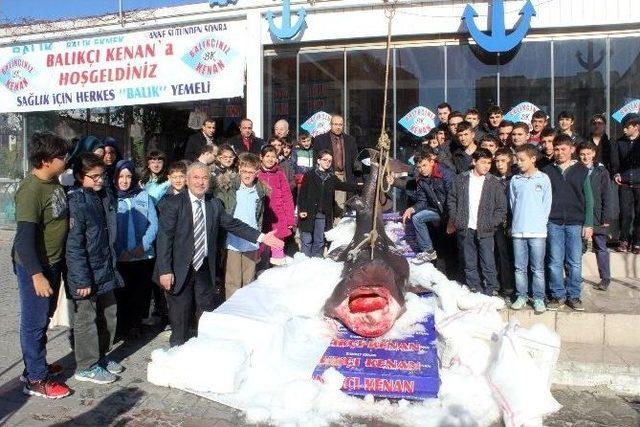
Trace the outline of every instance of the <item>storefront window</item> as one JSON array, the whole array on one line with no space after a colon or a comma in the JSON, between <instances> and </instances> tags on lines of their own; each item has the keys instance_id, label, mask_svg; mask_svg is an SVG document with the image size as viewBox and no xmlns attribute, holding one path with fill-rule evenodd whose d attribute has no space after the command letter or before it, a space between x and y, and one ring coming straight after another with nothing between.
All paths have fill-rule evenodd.
<instances>
[{"instance_id":1,"label":"storefront window","mask_svg":"<svg viewBox=\"0 0 640 427\"><path fill-rule=\"evenodd\" d=\"M24 159L23 115L10 113L8 114L0 114L0 225L9 222L13 222L15 218L15 212L14 197L18 182L23 177L24 167L23 163Z\"/></svg>"},{"instance_id":2,"label":"storefront window","mask_svg":"<svg viewBox=\"0 0 640 427\"><path fill-rule=\"evenodd\" d=\"M436 106L445 99L444 52L444 47L429 46L425 47L396 48L396 106L397 116L395 121L397 144L397 153L399 158L406 159L412 155L412 149L419 143L420 138L410 133L402 126L398 124L399 120L417 106L425 106L436 114Z\"/></svg>"},{"instance_id":3,"label":"storefront window","mask_svg":"<svg viewBox=\"0 0 640 427\"><path fill-rule=\"evenodd\" d=\"M333 52L311 53L300 53L299 58L300 87L299 91L300 101L299 124L301 125L311 116L317 112L322 111L329 113L342 113L343 107L344 77L344 52L341 50Z\"/></svg>"},{"instance_id":4,"label":"storefront window","mask_svg":"<svg viewBox=\"0 0 640 427\"><path fill-rule=\"evenodd\" d=\"M505 112L522 102L529 101L544 111L547 115L551 114L550 107L551 103L550 42L530 42L522 43L516 55L505 64L499 66L500 76L500 104ZM485 110L480 110L483 115Z\"/></svg>"},{"instance_id":5,"label":"storefront window","mask_svg":"<svg viewBox=\"0 0 640 427\"><path fill-rule=\"evenodd\" d=\"M493 105L497 104L497 65L488 65L480 61L474 52L472 46L464 45L447 45L447 100L455 110L464 111L475 106L482 114Z\"/></svg>"},{"instance_id":6,"label":"storefront window","mask_svg":"<svg viewBox=\"0 0 640 427\"><path fill-rule=\"evenodd\" d=\"M628 37L630 38L611 38L611 72L610 76L611 82L611 113L613 113L625 104L628 99L640 98L640 38ZM610 132L613 139L622 136L622 126L611 118Z\"/></svg>"},{"instance_id":7,"label":"storefront window","mask_svg":"<svg viewBox=\"0 0 640 427\"><path fill-rule=\"evenodd\" d=\"M380 136L384 98L384 89L386 54L386 50L352 51L347 51L347 98L348 112L347 116L349 132L355 137L359 149L366 147L375 147ZM390 139L392 136L391 131L394 119L392 105L392 65L390 61L386 126Z\"/></svg>"},{"instance_id":8,"label":"storefront window","mask_svg":"<svg viewBox=\"0 0 640 427\"><path fill-rule=\"evenodd\" d=\"M264 58L264 126L263 135L265 138L269 136L275 122L280 119L286 119L289 123L291 128L295 128L296 124L296 53L278 53L277 56L269 56Z\"/></svg>"},{"instance_id":9,"label":"storefront window","mask_svg":"<svg viewBox=\"0 0 640 427\"><path fill-rule=\"evenodd\" d=\"M606 113L606 39L589 39L587 40L576 40L554 41L554 48L555 116L564 111L572 112L575 116L575 130L585 137L589 135L591 115L598 113Z\"/></svg>"}]
</instances>

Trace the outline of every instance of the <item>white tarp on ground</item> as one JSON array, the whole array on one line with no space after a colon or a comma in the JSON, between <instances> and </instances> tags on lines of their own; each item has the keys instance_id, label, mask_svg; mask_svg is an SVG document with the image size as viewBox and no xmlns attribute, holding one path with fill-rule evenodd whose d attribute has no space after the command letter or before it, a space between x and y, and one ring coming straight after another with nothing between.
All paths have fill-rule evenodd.
<instances>
[{"instance_id":1,"label":"white tarp on ground","mask_svg":"<svg viewBox=\"0 0 640 427\"><path fill-rule=\"evenodd\" d=\"M154 384L186 390L245 411L248 422L266 422L280 425L321 426L332 422L347 423L349 419L374 417L401 425L489 425L503 418L507 426L541 425L543 415L556 411L560 407L549 391L549 378L559 354L560 336L540 324L528 330L515 324L507 325L497 312L505 306L501 299L471 293L436 270L431 264L411 265L410 284L433 291L439 298L426 300L407 293L407 311L384 338L395 339L414 333L415 323L429 313L434 313L438 340L438 353L442 383L438 399L429 399L421 403L375 401L371 395L363 400L341 393L342 375L333 369L326 371L324 385L311 380L312 372L335 332L335 323L325 320L321 314L322 306L339 280L342 264L326 259L308 259L300 254L286 266L270 269L216 310L203 315L199 322L198 337L179 347L168 350L156 349L148 366L148 380ZM352 221L346 220L329 236L342 242L350 240L353 233Z\"/></svg>"}]
</instances>

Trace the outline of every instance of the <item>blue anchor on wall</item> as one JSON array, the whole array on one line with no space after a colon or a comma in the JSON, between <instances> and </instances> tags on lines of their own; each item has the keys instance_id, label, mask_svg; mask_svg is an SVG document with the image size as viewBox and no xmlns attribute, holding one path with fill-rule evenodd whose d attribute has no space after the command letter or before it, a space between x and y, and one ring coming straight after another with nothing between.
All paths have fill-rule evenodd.
<instances>
[{"instance_id":1,"label":"blue anchor on wall","mask_svg":"<svg viewBox=\"0 0 640 427\"><path fill-rule=\"evenodd\" d=\"M530 0L527 0L524 6L519 13L522 16L511 33L507 35L504 20L504 0L493 0L492 5L489 34L479 30L473 19L478 16L476 10L469 4L466 5L462 17L472 37L483 50L493 53L502 53L510 51L518 45L526 35L529 30L532 16L536 16L536 12Z\"/></svg>"},{"instance_id":2,"label":"blue anchor on wall","mask_svg":"<svg viewBox=\"0 0 640 427\"><path fill-rule=\"evenodd\" d=\"M274 20L275 16L274 12L270 11L266 13L266 18L269 23L269 30L272 35L282 40L286 40L291 39L297 35L305 24L306 12L304 8L301 8L297 11L298 19L295 25L291 26L291 15L290 0L283 0L283 5L281 17L281 28L277 27Z\"/></svg>"}]
</instances>

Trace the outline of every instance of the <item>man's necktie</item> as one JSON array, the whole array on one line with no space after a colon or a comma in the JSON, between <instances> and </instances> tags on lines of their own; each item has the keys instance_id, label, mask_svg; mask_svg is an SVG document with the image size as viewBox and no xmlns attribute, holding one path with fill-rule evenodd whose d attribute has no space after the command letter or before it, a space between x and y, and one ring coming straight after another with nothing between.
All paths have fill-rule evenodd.
<instances>
[{"instance_id":1,"label":"man's necktie","mask_svg":"<svg viewBox=\"0 0 640 427\"><path fill-rule=\"evenodd\" d=\"M205 254L205 229L204 214L200 200L194 201L195 205L194 241L195 241L194 247L193 266L195 270L199 270L203 263Z\"/></svg>"}]
</instances>

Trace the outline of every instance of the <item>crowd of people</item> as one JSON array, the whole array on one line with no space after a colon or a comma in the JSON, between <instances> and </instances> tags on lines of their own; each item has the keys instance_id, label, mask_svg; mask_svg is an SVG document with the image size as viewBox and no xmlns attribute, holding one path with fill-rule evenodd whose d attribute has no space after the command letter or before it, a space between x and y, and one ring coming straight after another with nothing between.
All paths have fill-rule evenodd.
<instances>
[{"instance_id":1,"label":"crowd of people","mask_svg":"<svg viewBox=\"0 0 640 427\"><path fill-rule=\"evenodd\" d=\"M142 166L122 158L115 139L86 136L73 144L47 131L33 135L28 157L33 168L20 185L15 197L17 229L12 252L21 302L20 336L24 362L24 393L49 398L66 397L70 387L54 378L63 368L46 362L46 331L62 285L69 302L77 380L105 384L115 381L124 368L108 354L116 341L139 338L141 329L153 324L170 330L170 346L182 345L193 333L201 313L214 309L267 268L286 264L287 256L299 251L312 258L325 256L325 234L348 209L348 195L359 192L367 166L358 160L357 142L345 132L344 117L333 114L329 132L315 137L300 131L294 141L285 120L278 120L266 142L254 135L251 119L241 119L238 135L223 142L216 135L216 120L209 117L185 145L184 159L169 164L164 152L150 149ZM444 262L445 271L457 271L450 265L460 265L464 275L455 277L475 292L505 297L516 311L531 301L536 314L565 306L581 311L581 262L586 240L592 240L601 278L597 288L605 292L611 279L607 246L619 199L620 229L617 251L640 254L640 116L632 114L624 118L624 135L616 143L607 139L604 115L592 116L593 133L585 140L574 131L574 115L565 111L558 116L558 128L550 129L546 114L536 111L530 123L506 122L499 106L488 110L485 123L475 108L461 114L445 103L438 105L439 125L414 145L408 163L415 171L407 177L396 177L394 185L405 189L409 207L402 213L403 222L412 222L417 238L415 262Z\"/></svg>"}]
</instances>

